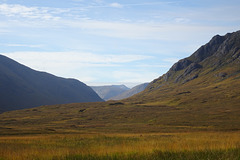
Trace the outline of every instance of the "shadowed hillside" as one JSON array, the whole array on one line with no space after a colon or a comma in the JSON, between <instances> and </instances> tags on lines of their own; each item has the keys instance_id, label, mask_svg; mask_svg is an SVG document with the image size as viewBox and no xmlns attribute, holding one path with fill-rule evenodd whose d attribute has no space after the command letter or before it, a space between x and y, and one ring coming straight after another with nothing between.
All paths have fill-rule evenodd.
<instances>
[{"instance_id":1,"label":"shadowed hillside","mask_svg":"<svg viewBox=\"0 0 240 160\"><path fill-rule=\"evenodd\" d=\"M0 55L0 112L4 111L35 107L40 105L63 104L77 102L90 102L103 101L91 88L87 86L83 83L77 80L73 79L68 79L57 77L53 75L44 72L40 72L33 70L10 59L4 56Z\"/></svg>"}]
</instances>

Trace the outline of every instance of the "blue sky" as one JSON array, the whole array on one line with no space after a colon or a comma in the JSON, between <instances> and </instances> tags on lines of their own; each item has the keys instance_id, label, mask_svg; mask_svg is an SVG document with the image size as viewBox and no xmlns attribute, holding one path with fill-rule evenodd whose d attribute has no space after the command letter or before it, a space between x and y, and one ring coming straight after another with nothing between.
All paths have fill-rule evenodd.
<instances>
[{"instance_id":1,"label":"blue sky","mask_svg":"<svg viewBox=\"0 0 240 160\"><path fill-rule=\"evenodd\" d=\"M71 78L75 78L89 85L125 84L131 87L139 83L149 82L165 73L175 62L190 55L202 45L208 42L214 35L218 34L223 35L229 32L233 32L240 29L240 0L143 0L64 0L53 1L45 0L0 0L0 53L7 56L36 70L45 71L62 77Z\"/></svg>"}]
</instances>

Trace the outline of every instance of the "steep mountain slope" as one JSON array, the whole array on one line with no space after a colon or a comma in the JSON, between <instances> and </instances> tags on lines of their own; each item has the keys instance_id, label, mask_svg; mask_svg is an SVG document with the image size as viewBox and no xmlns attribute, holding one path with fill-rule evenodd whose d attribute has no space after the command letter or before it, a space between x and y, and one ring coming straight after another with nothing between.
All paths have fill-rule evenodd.
<instances>
[{"instance_id":1,"label":"steep mountain slope","mask_svg":"<svg viewBox=\"0 0 240 160\"><path fill-rule=\"evenodd\" d=\"M0 55L0 111L4 111L20 109L34 107L42 105L59 104L71 103L76 102L90 102L103 101L91 88L87 86L83 83L77 80L73 79L66 79L58 77L47 73L35 71L8 58L4 56Z\"/></svg>"},{"instance_id":2,"label":"steep mountain slope","mask_svg":"<svg viewBox=\"0 0 240 160\"><path fill-rule=\"evenodd\" d=\"M132 96L138 93L143 91L147 86L149 83L144 83L139 85L138 85L134 87L129 90L126 91L121 94L111 98L111 100L119 100L127 98Z\"/></svg>"},{"instance_id":3,"label":"steep mountain slope","mask_svg":"<svg viewBox=\"0 0 240 160\"><path fill-rule=\"evenodd\" d=\"M124 92L130 89L124 85L110 85L108 86L92 86L92 88L102 99L106 100L110 100L111 98L123 93Z\"/></svg>"},{"instance_id":4,"label":"steep mountain slope","mask_svg":"<svg viewBox=\"0 0 240 160\"><path fill-rule=\"evenodd\" d=\"M187 106L204 107L219 106L232 107L234 106L239 108L240 104L240 31L231 33L221 36L218 35L213 37L210 42L201 47L189 57L181 60L174 64L167 73L151 82L144 92L141 94L136 96L128 101L137 101L141 100L143 102L154 103L175 106Z\"/></svg>"}]
</instances>

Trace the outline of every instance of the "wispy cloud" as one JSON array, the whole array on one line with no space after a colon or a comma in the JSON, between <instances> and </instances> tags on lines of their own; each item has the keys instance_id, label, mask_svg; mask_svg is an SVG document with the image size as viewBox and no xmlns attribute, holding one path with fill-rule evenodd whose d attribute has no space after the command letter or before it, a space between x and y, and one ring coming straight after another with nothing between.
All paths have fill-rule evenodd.
<instances>
[{"instance_id":1,"label":"wispy cloud","mask_svg":"<svg viewBox=\"0 0 240 160\"><path fill-rule=\"evenodd\" d=\"M2 53L5 55L24 63L25 64L29 64L30 66L34 66L35 64L42 65L47 64L45 63L60 64L76 65L77 66L82 64L84 65L91 66L100 66L102 65L103 67L111 65L116 65L138 61L140 61L153 58L152 56L140 55L126 55L122 54L118 55L112 55L108 54L102 55L90 53L80 52L14 52L10 53Z\"/></svg>"},{"instance_id":2,"label":"wispy cloud","mask_svg":"<svg viewBox=\"0 0 240 160\"><path fill-rule=\"evenodd\" d=\"M26 44L7 44L4 43L0 44L0 45L4 46L13 47L23 47L36 48L40 48L44 46L45 45L40 45Z\"/></svg>"},{"instance_id":3,"label":"wispy cloud","mask_svg":"<svg viewBox=\"0 0 240 160\"><path fill-rule=\"evenodd\" d=\"M160 5L166 5L175 4L179 2L175 2L173 1L171 2L150 2L136 3L129 3L124 5L127 6L150 6L155 5L153 6Z\"/></svg>"},{"instance_id":4,"label":"wispy cloud","mask_svg":"<svg viewBox=\"0 0 240 160\"><path fill-rule=\"evenodd\" d=\"M134 39L144 39L163 40L180 41L194 38L199 33L207 33L205 34L211 33L215 31L224 31L228 29L231 30L235 27L218 26L191 24L185 24L163 23L157 23L159 22L151 23L148 22L144 23L139 23L135 22L131 23L123 22L112 22L96 20L83 20L81 21L65 21L64 23L70 27L82 29L89 34L98 35L109 37L121 38Z\"/></svg>"},{"instance_id":5,"label":"wispy cloud","mask_svg":"<svg viewBox=\"0 0 240 160\"><path fill-rule=\"evenodd\" d=\"M54 15L50 13L50 8L42 7L28 7L23 5L15 4L0 4L0 14L10 17L20 17L32 19L50 20L57 20L61 18ZM53 12L58 12L61 10L58 10L60 9L52 11Z\"/></svg>"},{"instance_id":6,"label":"wispy cloud","mask_svg":"<svg viewBox=\"0 0 240 160\"><path fill-rule=\"evenodd\" d=\"M131 21L127 22L118 20L119 21L113 21L99 20L87 17L83 18L79 18L79 12L74 8L63 9L61 8L33 7L28 7L23 5L13 4L0 4L0 14L16 19L17 17L30 19L27 22L21 23L22 19L18 19L14 21L9 22L9 27L20 26L36 28L43 27L43 26L51 28L56 27L65 29L66 28L70 28L69 31L64 30L64 32L71 32L71 29L79 29L78 32L82 30L86 34L117 38L134 39L141 39L164 40L168 40L166 41L174 40L180 41L194 38L196 34L201 33L206 33L206 35L215 31L219 31L224 33L228 30L234 30L237 26L223 26L203 24L199 25L198 23L191 23L190 19L194 19L194 17L175 17L173 21L171 20L165 22L157 21L153 22L146 20L141 22ZM120 4L115 2L105 6L112 7L122 7L126 5L144 5L168 4L171 2L165 2L167 3L160 2L132 4ZM206 15L202 14L199 15L198 12L194 12L196 16L206 17ZM6 32L0 25L2 32ZM84 17L84 13L81 13L83 17ZM44 23L42 20L48 21ZM35 22L32 20L36 20ZM204 34L201 35L205 36Z\"/></svg>"},{"instance_id":7,"label":"wispy cloud","mask_svg":"<svg viewBox=\"0 0 240 160\"><path fill-rule=\"evenodd\" d=\"M112 7L117 8L122 8L124 6L119 3L115 2L116 3L112 3L108 6Z\"/></svg>"},{"instance_id":8,"label":"wispy cloud","mask_svg":"<svg viewBox=\"0 0 240 160\"><path fill-rule=\"evenodd\" d=\"M136 73L129 73L115 72L119 67L122 68L129 63L131 63L153 58L154 57L142 55L101 55L90 53L68 52L13 52L9 53L0 53L7 56L25 65L37 70L41 71L45 71L59 76L77 78L82 81L86 82L90 82L96 80L99 76L107 79L111 79L114 73L115 77L119 73L118 81L127 81L128 78L131 78L129 82L134 82L134 79L140 82L143 80L138 78L144 78L144 82L146 80L150 81L151 77L147 76L144 74L141 75ZM103 70L110 67L111 69Z\"/></svg>"}]
</instances>

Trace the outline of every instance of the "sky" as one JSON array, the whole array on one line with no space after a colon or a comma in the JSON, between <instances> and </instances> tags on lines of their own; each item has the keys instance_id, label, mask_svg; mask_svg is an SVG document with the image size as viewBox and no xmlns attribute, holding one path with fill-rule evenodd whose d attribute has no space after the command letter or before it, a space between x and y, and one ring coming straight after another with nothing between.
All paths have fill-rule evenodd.
<instances>
[{"instance_id":1,"label":"sky","mask_svg":"<svg viewBox=\"0 0 240 160\"><path fill-rule=\"evenodd\" d=\"M171 66L176 62L181 59L189 56L201 46L205 44L215 35L224 35L227 33L236 31L240 29L240 0L124 0L59 0L55 1L47 0L0 0L0 54L4 55L36 70L50 73L61 77L77 79L89 85L101 85L124 84L130 87L139 84L152 81L168 71Z\"/></svg>"}]
</instances>

